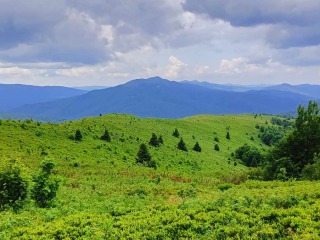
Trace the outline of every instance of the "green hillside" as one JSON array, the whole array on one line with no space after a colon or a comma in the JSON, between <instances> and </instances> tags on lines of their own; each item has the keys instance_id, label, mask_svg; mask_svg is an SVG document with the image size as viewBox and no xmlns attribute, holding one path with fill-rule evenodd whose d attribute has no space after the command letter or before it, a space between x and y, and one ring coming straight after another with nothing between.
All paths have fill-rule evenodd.
<instances>
[{"instance_id":1,"label":"green hillside","mask_svg":"<svg viewBox=\"0 0 320 240\"><path fill-rule=\"evenodd\" d=\"M35 172L43 158L52 158L57 165L54 174L60 178L60 187L54 207L45 209L37 208L31 200L17 213L13 211L2 211L0 218L0 239L224 239L233 238L272 239L279 238L316 239L319 235L320 230L317 223L320 219L320 182L272 182L246 181L248 169L230 155L245 142L264 151L269 148L260 141L257 125L266 126L270 124L271 116L237 115L215 116L202 115L176 120L154 119L143 119L128 115L111 114L103 116L56 124L34 122L30 120L22 121L2 120L0 127L0 157L2 161L15 159L25 166L29 173ZM153 133L163 138L164 144L157 148L148 146L152 158L157 164L157 169L149 168L135 163L140 144L148 144ZM180 151L177 146L181 136L188 147L188 152ZM111 143L100 139L106 129L111 134ZM76 130L80 130L83 136L81 141L73 140ZM203 150L199 152L191 150L197 141ZM180 138L171 135L176 128L180 132ZM214 149L215 144L219 144L220 152ZM226 139L226 135L229 130L230 140ZM219 142L214 141L215 136L219 138Z\"/></svg>"}]
</instances>

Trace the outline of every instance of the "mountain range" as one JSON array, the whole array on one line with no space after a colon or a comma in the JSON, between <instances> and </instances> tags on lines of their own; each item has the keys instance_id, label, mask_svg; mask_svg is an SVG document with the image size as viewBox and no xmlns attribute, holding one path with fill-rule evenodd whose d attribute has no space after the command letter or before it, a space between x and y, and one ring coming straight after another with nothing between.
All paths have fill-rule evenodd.
<instances>
[{"instance_id":1,"label":"mountain range","mask_svg":"<svg viewBox=\"0 0 320 240\"><path fill-rule=\"evenodd\" d=\"M4 111L11 110L26 104L31 104L56 100L62 98L66 98L84 94L88 92L88 91L71 88L58 86L43 86L45 87L17 84L0 84L0 111Z\"/></svg>"},{"instance_id":2,"label":"mountain range","mask_svg":"<svg viewBox=\"0 0 320 240\"><path fill-rule=\"evenodd\" d=\"M192 115L203 114L230 114L253 113L280 114L289 112L295 110L299 104L306 104L309 100L320 99L320 86L316 85L300 85L294 86L287 84L257 88L246 87L247 91L241 86L231 86L238 89L228 89L229 86L216 84L193 82L179 82L171 81L157 77L146 79L136 79L124 84L113 87L85 92L81 94L80 90L73 92L69 89L75 96L71 96L51 101L43 100L46 102L31 103L23 105L7 110L6 116L14 116L17 118L29 118L59 121L75 119L109 113L123 113L135 115L141 117L166 118L180 118Z\"/></svg>"}]
</instances>

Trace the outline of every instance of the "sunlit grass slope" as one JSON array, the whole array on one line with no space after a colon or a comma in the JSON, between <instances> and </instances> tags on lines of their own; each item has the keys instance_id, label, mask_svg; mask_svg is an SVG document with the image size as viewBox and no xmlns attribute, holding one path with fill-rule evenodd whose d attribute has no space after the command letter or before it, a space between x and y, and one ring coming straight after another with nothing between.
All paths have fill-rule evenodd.
<instances>
[{"instance_id":1,"label":"sunlit grass slope","mask_svg":"<svg viewBox=\"0 0 320 240\"><path fill-rule=\"evenodd\" d=\"M291 211L299 212L302 205L309 206L313 202L313 208L319 208L319 191L309 182L303 187L298 183L287 184L250 182L236 186L221 184L229 179L242 174L248 169L237 162L230 156L234 150L246 143L262 149L266 148L259 139L256 125L267 125L271 116L237 115L216 116L202 115L177 120L155 119L143 119L128 115L111 114L103 116L56 124L27 121L2 121L0 127L0 159L19 159L31 172L35 170L43 158L50 157L57 163L56 174L62 179L55 208L39 209L30 202L19 213L3 212L0 218L0 239L109 239L224 239L228 237L245 236L261 239L261 236L272 239L291 226L291 222L274 230L272 229L280 224L271 219L291 216ZM164 144L157 148L149 147L150 154L157 164L157 169L148 168L134 163L140 143L148 143L152 133L163 136ZM178 151L177 146L180 139L171 135L176 127L188 147L188 152ZM106 129L111 133L111 142L106 142L99 139ZM79 128L84 138L79 142L70 139ZM316 220L310 218L311 210L303 215L303 219L308 219L312 231ZM198 141L203 152L196 152L191 149ZM296 230L292 230L298 237L308 233L303 226L300 234ZM230 132L231 140L226 139L226 131ZM219 144L220 151L214 150L214 144ZM291 210L286 213L281 211L285 207ZM215 136L219 138L218 143L213 140ZM269 210L278 216L270 216ZM264 221L262 217L272 220ZM310 236L315 236L313 231Z\"/></svg>"},{"instance_id":2,"label":"sunlit grass slope","mask_svg":"<svg viewBox=\"0 0 320 240\"><path fill-rule=\"evenodd\" d=\"M21 159L23 163L32 168L36 167L45 156L54 158L58 166L59 174L64 175L72 173L77 177L81 177L83 172L91 170L96 176L96 172L119 169L135 172L144 171L143 166L136 167L135 160L140 143L148 143L152 133L163 136L164 144L158 148L148 147L153 159L157 162L158 168L157 172L166 173L170 172L186 176L218 178L223 175L228 175L245 169L240 165L234 166L233 160L229 159L232 152L237 148L245 143L262 146L258 137L258 132L255 128L256 124L264 125L270 118L266 116L241 115L237 116L230 115L224 116L198 116L177 120L151 119L143 119L128 115L109 115L58 124L51 124L26 121L2 121L0 145L2 157ZM177 145L180 139L171 135L176 127L188 147L188 152L177 150ZM112 139L110 143L99 140L105 129L109 130ZM83 136L81 143L68 138L74 135L78 128ZM193 146L198 141L202 149L201 153L192 151ZM219 144L220 151L214 151L214 144ZM226 134L229 130L231 139L227 141ZM214 141L215 136L219 137L219 142ZM148 168L146 172L155 172Z\"/></svg>"}]
</instances>

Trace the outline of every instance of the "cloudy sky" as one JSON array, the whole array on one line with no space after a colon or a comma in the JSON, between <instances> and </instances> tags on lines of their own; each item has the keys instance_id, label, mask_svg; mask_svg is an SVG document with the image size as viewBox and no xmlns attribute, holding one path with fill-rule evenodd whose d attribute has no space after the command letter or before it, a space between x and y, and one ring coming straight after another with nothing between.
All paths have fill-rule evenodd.
<instances>
[{"instance_id":1,"label":"cloudy sky","mask_svg":"<svg viewBox=\"0 0 320 240\"><path fill-rule=\"evenodd\" d=\"M259 84L273 84L286 82L292 84L307 83L320 84L320 0L149 0L0 0L0 83L18 83L40 85L91 86L110 86L122 83L132 79L156 76L174 80L195 80L224 83L254 85Z\"/></svg>"}]
</instances>

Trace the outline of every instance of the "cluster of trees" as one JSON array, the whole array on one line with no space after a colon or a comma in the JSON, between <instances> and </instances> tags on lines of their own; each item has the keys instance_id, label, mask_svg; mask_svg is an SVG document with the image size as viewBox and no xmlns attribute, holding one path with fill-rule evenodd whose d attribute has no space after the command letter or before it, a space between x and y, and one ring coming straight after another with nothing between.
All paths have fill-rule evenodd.
<instances>
[{"instance_id":1,"label":"cluster of trees","mask_svg":"<svg viewBox=\"0 0 320 240\"><path fill-rule=\"evenodd\" d=\"M69 139L74 140L78 142L82 141L83 137L83 136L80 130L78 128L75 132L75 134L70 136ZM103 134L100 138L102 140L109 142L111 142L111 136L108 130L105 130Z\"/></svg>"},{"instance_id":2,"label":"cluster of trees","mask_svg":"<svg viewBox=\"0 0 320 240\"><path fill-rule=\"evenodd\" d=\"M185 143L182 138L181 138L177 146L178 149L184 151L188 151L188 150ZM197 152L201 152L202 150L202 148L201 148L199 143L197 141L192 149L193 150Z\"/></svg>"},{"instance_id":3,"label":"cluster of trees","mask_svg":"<svg viewBox=\"0 0 320 240\"><path fill-rule=\"evenodd\" d=\"M271 119L271 123L274 125L282 126L282 127L286 128L290 127L294 127L294 122L290 121L286 119L283 119L274 117Z\"/></svg>"},{"instance_id":4,"label":"cluster of trees","mask_svg":"<svg viewBox=\"0 0 320 240\"><path fill-rule=\"evenodd\" d=\"M282 127L269 126L267 127L257 125L256 128L258 128L260 133L259 132L259 136L262 142L267 145L270 146L274 145L280 141L284 136L286 132L286 130Z\"/></svg>"},{"instance_id":5,"label":"cluster of trees","mask_svg":"<svg viewBox=\"0 0 320 240\"><path fill-rule=\"evenodd\" d=\"M152 133L152 135L149 142L149 145L154 147L158 147L164 143L163 140L162 136L160 134L159 139L155 133Z\"/></svg>"},{"instance_id":6,"label":"cluster of trees","mask_svg":"<svg viewBox=\"0 0 320 240\"><path fill-rule=\"evenodd\" d=\"M320 180L320 109L318 103L313 101L310 101L307 107L301 106L298 107L298 114L292 131L278 141L264 157L258 149L245 145L236 150L235 157L243 161L246 166L253 167L260 166L263 168L262 175L265 180L270 180L277 179L282 180L293 179L299 179ZM270 146L277 137L274 129L268 128L262 132L271 132L273 137L267 138ZM273 122L278 125L292 126L291 122L283 121L279 121L274 118Z\"/></svg>"},{"instance_id":7,"label":"cluster of trees","mask_svg":"<svg viewBox=\"0 0 320 240\"><path fill-rule=\"evenodd\" d=\"M320 110L317 102L310 101L307 107L301 106L298 107L298 115L295 121L295 126L290 134L278 143L267 156L266 165L267 177L270 179L283 178L281 179L296 178L300 178L304 176L313 169L317 169L318 165L318 155L320 152Z\"/></svg>"},{"instance_id":8,"label":"cluster of trees","mask_svg":"<svg viewBox=\"0 0 320 240\"><path fill-rule=\"evenodd\" d=\"M182 151L186 151L187 152L188 150L186 145L183 139L184 138L180 138L180 141L178 143L177 148ZM202 149L197 141L192 149L193 150L197 152L201 152L202 150ZM179 138L180 136L180 134L177 128L176 128L172 134L174 137Z\"/></svg>"},{"instance_id":9,"label":"cluster of trees","mask_svg":"<svg viewBox=\"0 0 320 240\"><path fill-rule=\"evenodd\" d=\"M255 147L252 147L246 144L245 144L239 148L235 151L235 157L238 159L242 160L243 164L249 167L257 167L261 165L263 161L263 157L259 150Z\"/></svg>"},{"instance_id":10,"label":"cluster of trees","mask_svg":"<svg viewBox=\"0 0 320 240\"><path fill-rule=\"evenodd\" d=\"M28 179L30 178L23 167L15 161L5 161L1 162L0 171L0 211L11 207L12 209L17 210L21 208L25 203L27 199L30 191L30 196L37 206L42 207L42 208L51 206L53 202L56 197L57 192L59 188L59 182L56 178L51 175L55 165L51 159L45 159L41 164L38 172L34 174L31 181Z\"/></svg>"}]
</instances>

